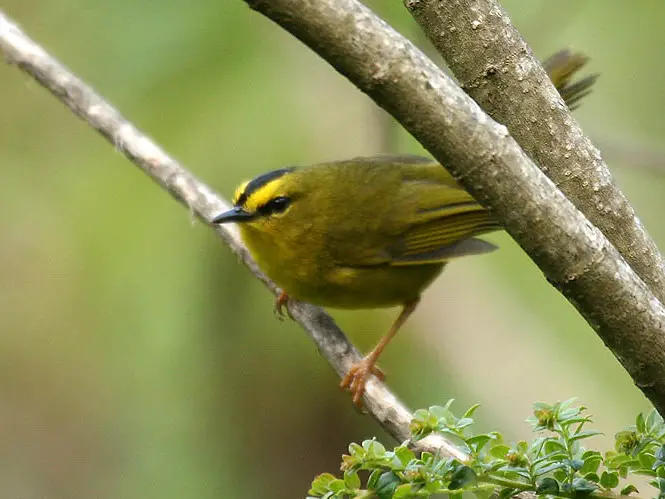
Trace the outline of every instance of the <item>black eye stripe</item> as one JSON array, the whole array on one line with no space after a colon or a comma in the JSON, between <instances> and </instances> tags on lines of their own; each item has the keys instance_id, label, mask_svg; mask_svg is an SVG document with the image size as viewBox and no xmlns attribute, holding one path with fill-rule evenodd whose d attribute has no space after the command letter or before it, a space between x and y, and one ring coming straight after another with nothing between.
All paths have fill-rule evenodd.
<instances>
[{"instance_id":1,"label":"black eye stripe","mask_svg":"<svg viewBox=\"0 0 665 499\"><path fill-rule=\"evenodd\" d=\"M260 207L259 207L258 211L263 215L270 215L276 213L280 213L286 210L292 201L287 197L283 196L279 196L272 199Z\"/></svg>"}]
</instances>

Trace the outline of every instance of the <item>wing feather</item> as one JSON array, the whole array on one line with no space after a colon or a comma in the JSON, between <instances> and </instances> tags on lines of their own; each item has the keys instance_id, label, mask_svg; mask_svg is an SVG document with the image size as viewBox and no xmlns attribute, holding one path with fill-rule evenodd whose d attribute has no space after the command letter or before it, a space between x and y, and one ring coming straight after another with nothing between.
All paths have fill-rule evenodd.
<instances>
[{"instance_id":1,"label":"wing feather","mask_svg":"<svg viewBox=\"0 0 665 499\"><path fill-rule=\"evenodd\" d=\"M366 221L364 231L354 227L353 233L344 234L343 238L330 242L334 260L337 265L355 267L419 265L444 262L461 256L486 253L497 248L493 245L474 237L502 228L492 218L489 212L458 184L449 172L433 161L425 159L415 161L413 157L385 157L387 164L375 159L368 159L363 167L372 170L371 175L365 173L354 181L360 183L374 182L378 188L371 193L372 199L367 199L358 205L368 207L368 212L357 212L355 216ZM352 176L357 173L358 163L364 163L361 158L354 160L355 166L349 166L348 175ZM385 206L380 212L376 212L376 197L384 200ZM390 182L380 182L376 179L385 176L393 177ZM343 249L346 241L353 241L353 249Z\"/></svg>"},{"instance_id":2,"label":"wing feather","mask_svg":"<svg viewBox=\"0 0 665 499\"><path fill-rule=\"evenodd\" d=\"M455 181L447 171L437 164L415 168L406 169L402 189L406 189L402 197L411 201L402 205L402 209L406 214L405 219L409 221L404 226L404 230L388 249L392 259L391 265L406 265L439 262L462 256L485 253L496 248L492 245L474 237L502 228L499 224L493 220L489 212Z\"/></svg>"}]
</instances>

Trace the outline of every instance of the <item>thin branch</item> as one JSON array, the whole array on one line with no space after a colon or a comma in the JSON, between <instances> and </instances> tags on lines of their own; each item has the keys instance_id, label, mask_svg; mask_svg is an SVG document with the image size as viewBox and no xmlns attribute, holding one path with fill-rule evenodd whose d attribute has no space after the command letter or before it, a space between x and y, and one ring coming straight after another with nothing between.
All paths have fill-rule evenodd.
<instances>
[{"instance_id":1,"label":"thin branch","mask_svg":"<svg viewBox=\"0 0 665 499\"><path fill-rule=\"evenodd\" d=\"M39 82L83 120L96 130L137 166L191 210L194 214L216 232L254 275L276 294L277 288L258 268L240 239L237 230L231 226L210 226L211 218L229 208L229 204L167 154L147 136L124 118L119 112L92 89L23 33L18 26L0 11L0 47L8 63L15 65ZM315 342L320 352L340 377L346 373L351 365L360 360L360 355L332 319L318 307L290 301L289 309L294 318ZM409 426L412 416L410 412L383 383L372 380L367 387L365 406L370 415L391 435L400 443L410 438ZM463 461L468 458L465 454L439 435L434 435L412 446L416 449L451 456Z\"/></svg>"},{"instance_id":2,"label":"thin branch","mask_svg":"<svg viewBox=\"0 0 665 499\"><path fill-rule=\"evenodd\" d=\"M591 222L601 230L661 302L665 304L665 263L655 243L640 222L628 200L615 183L599 151L585 135L551 83L544 69L511 22L507 14L496 0L404 0L405 4L454 73L465 90L493 119L507 126L512 136L543 171Z\"/></svg>"},{"instance_id":3,"label":"thin branch","mask_svg":"<svg viewBox=\"0 0 665 499\"><path fill-rule=\"evenodd\" d=\"M490 209L545 274L547 278L581 313L627 370L635 382L661 413L665 411L665 308L601 232L585 218L552 182L536 166L509 135L506 128L490 119L471 98L413 45L357 0L245 0L253 8L271 19L305 43L391 114L481 202Z\"/></svg>"}]
</instances>

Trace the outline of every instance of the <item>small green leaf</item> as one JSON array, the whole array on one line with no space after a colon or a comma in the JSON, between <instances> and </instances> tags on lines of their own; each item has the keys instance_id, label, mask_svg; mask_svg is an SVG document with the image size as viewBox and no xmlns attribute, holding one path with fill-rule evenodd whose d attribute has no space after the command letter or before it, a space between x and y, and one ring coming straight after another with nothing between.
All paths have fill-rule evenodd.
<instances>
[{"instance_id":1,"label":"small green leaf","mask_svg":"<svg viewBox=\"0 0 665 499\"><path fill-rule=\"evenodd\" d=\"M640 412L637 417L636 420L636 428L638 432L642 433L646 433L646 427L645 420L644 416L642 412Z\"/></svg>"},{"instance_id":2,"label":"small green leaf","mask_svg":"<svg viewBox=\"0 0 665 499\"><path fill-rule=\"evenodd\" d=\"M623 465L630 463L634 459L630 456L625 454L620 454L612 452L607 452L605 458L605 465L611 469L616 469Z\"/></svg>"},{"instance_id":3,"label":"small green leaf","mask_svg":"<svg viewBox=\"0 0 665 499\"><path fill-rule=\"evenodd\" d=\"M413 486L410 484L402 484L395 488L395 490L392 496L393 499L402 499L410 497L413 489Z\"/></svg>"},{"instance_id":4,"label":"small green leaf","mask_svg":"<svg viewBox=\"0 0 665 499\"><path fill-rule=\"evenodd\" d=\"M591 418L587 416L574 416L576 417L571 417L567 418L564 422L561 422L561 425L566 427L571 425L580 423L582 427L582 425L588 422L592 422Z\"/></svg>"},{"instance_id":5,"label":"small green leaf","mask_svg":"<svg viewBox=\"0 0 665 499\"><path fill-rule=\"evenodd\" d=\"M365 450L367 454L367 458L382 458L386 455L386 450L384 446L380 443L373 439L371 440L367 440L363 441L362 446Z\"/></svg>"},{"instance_id":6,"label":"small green leaf","mask_svg":"<svg viewBox=\"0 0 665 499\"><path fill-rule=\"evenodd\" d=\"M656 472L655 472L648 470L641 469L637 469L635 470L631 470L632 475L633 474L645 476L650 478L654 478L659 476L663 477L660 475ZM621 475L621 470L619 470L619 474L621 478L627 478Z\"/></svg>"},{"instance_id":7,"label":"small green leaf","mask_svg":"<svg viewBox=\"0 0 665 499\"><path fill-rule=\"evenodd\" d=\"M577 399L577 397L572 397L562 402L558 402L556 405L560 407L561 410L565 410L569 408ZM585 407L580 407L578 408L574 408L578 410L583 410L584 408Z\"/></svg>"},{"instance_id":8,"label":"small green leaf","mask_svg":"<svg viewBox=\"0 0 665 499\"><path fill-rule=\"evenodd\" d=\"M375 469L370 475L367 481L367 488L370 489L376 489L377 487L378 481L382 474L383 474L383 470L379 469Z\"/></svg>"},{"instance_id":9,"label":"small green leaf","mask_svg":"<svg viewBox=\"0 0 665 499\"><path fill-rule=\"evenodd\" d=\"M450 425L454 425L454 416L449 409L450 404L452 403L452 399L444 406L431 406L428 411L436 418L439 424Z\"/></svg>"},{"instance_id":10,"label":"small green leaf","mask_svg":"<svg viewBox=\"0 0 665 499\"><path fill-rule=\"evenodd\" d=\"M655 469L656 458L652 455L645 453L642 453L638 454L637 458L640 464L643 468L650 469Z\"/></svg>"},{"instance_id":11,"label":"small green leaf","mask_svg":"<svg viewBox=\"0 0 665 499\"><path fill-rule=\"evenodd\" d=\"M584 465L584 461L580 459L565 459L564 462L574 471L580 471Z\"/></svg>"},{"instance_id":12,"label":"small green leaf","mask_svg":"<svg viewBox=\"0 0 665 499\"><path fill-rule=\"evenodd\" d=\"M407 466L411 461L415 459L415 454L409 449L405 446L401 446L395 449L395 454L403 466Z\"/></svg>"},{"instance_id":13,"label":"small green leaf","mask_svg":"<svg viewBox=\"0 0 665 499\"><path fill-rule=\"evenodd\" d=\"M475 412L480 406L480 404L474 404L466 411L462 417L465 418L472 418Z\"/></svg>"},{"instance_id":14,"label":"small green leaf","mask_svg":"<svg viewBox=\"0 0 665 499\"><path fill-rule=\"evenodd\" d=\"M558 469L553 472L553 476L561 483L564 481L568 478L568 473L566 470L562 469Z\"/></svg>"},{"instance_id":15,"label":"small green leaf","mask_svg":"<svg viewBox=\"0 0 665 499\"><path fill-rule=\"evenodd\" d=\"M565 445L561 442L557 440L553 439L547 439L545 442L543 447L545 452L548 454L555 452L562 452L567 453L567 449Z\"/></svg>"},{"instance_id":16,"label":"small green leaf","mask_svg":"<svg viewBox=\"0 0 665 499\"><path fill-rule=\"evenodd\" d=\"M665 467L665 445L661 445L656 451L655 456L655 461L652 465L652 469L655 470L661 469L661 468Z\"/></svg>"},{"instance_id":17,"label":"small green leaf","mask_svg":"<svg viewBox=\"0 0 665 499\"><path fill-rule=\"evenodd\" d=\"M652 479L649 483L655 487L658 488L661 494L665 493L665 478L658 477L653 480Z\"/></svg>"},{"instance_id":18,"label":"small green leaf","mask_svg":"<svg viewBox=\"0 0 665 499\"><path fill-rule=\"evenodd\" d=\"M337 479L335 476L329 473L323 473L317 476L316 476L312 483L308 494L315 497L320 497L324 494L330 490L330 484Z\"/></svg>"},{"instance_id":19,"label":"small green leaf","mask_svg":"<svg viewBox=\"0 0 665 499\"><path fill-rule=\"evenodd\" d=\"M600 480L600 478L597 473L593 472L589 472L591 473L586 473L584 476L585 479L595 483L598 483Z\"/></svg>"},{"instance_id":20,"label":"small green leaf","mask_svg":"<svg viewBox=\"0 0 665 499\"><path fill-rule=\"evenodd\" d=\"M527 481L531 481L531 475L526 468L509 466L504 466L496 470L503 472L516 474L516 475L526 479Z\"/></svg>"},{"instance_id":21,"label":"small green leaf","mask_svg":"<svg viewBox=\"0 0 665 499\"><path fill-rule=\"evenodd\" d=\"M455 422L453 426L458 429L462 429L467 427L473 425L474 421L472 418L461 418Z\"/></svg>"},{"instance_id":22,"label":"small green leaf","mask_svg":"<svg viewBox=\"0 0 665 499\"><path fill-rule=\"evenodd\" d=\"M424 409L418 409L414 412L412 420L419 420L423 421L427 419L429 415L430 414L428 410Z\"/></svg>"},{"instance_id":23,"label":"small green leaf","mask_svg":"<svg viewBox=\"0 0 665 499\"><path fill-rule=\"evenodd\" d=\"M337 493L337 492L341 492L345 490L345 484L344 480L338 479L334 479L336 480L331 481L329 485L330 492L331 491Z\"/></svg>"},{"instance_id":24,"label":"small green leaf","mask_svg":"<svg viewBox=\"0 0 665 499\"><path fill-rule=\"evenodd\" d=\"M476 481L477 480L477 476L473 469L464 465L459 467L453 472L450 483L448 487L451 490L456 490Z\"/></svg>"},{"instance_id":25,"label":"small green leaf","mask_svg":"<svg viewBox=\"0 0 665 499\"><path fill-rule=\"evenodd\" d=\"M347 489L358 489L361 485L361 481L356 470L347 470L344 474L344 481Z\"/></svg>"},{"instance_id":26,"label":"small green leaf","mask_svg":"<svg viewBox=\"0 0 665 499\"><path fill-rule=\"evenodd\" d=\"M349 454L353 457L360 457L364 456L365 451L364 450L359 444L355 443L351 443L348 448L349 452Z\"/></svg>"},{"instance_id":27,"label":"small green leaf","mask_svg":"<svg viewBox=\"0 0 665 499\"><path fill-rule=\"evenodd\" d=\"M646 421L646 428L648 433L655 436L662 432L663 428L663 419L657 411L654 408L649 414Z\"/></svg>"},{"instance_id":28,"label":"small green leaf","mask_svg":"<svg viewBox=\"0 0 665 499\"><path fill-rule=\"evenodd\" d=\"M554 461L563 461L567 459L568 453L558 451L548 454L544 455L533 461L533 465L537 466L542 464L544 465Z\"/></svg>"},{"instance_id":29,"label":"small green leaf","mask_svg":"<svg viewBox=\"0 0 665 499\"><path fill-rule=\"evenodd\" d=\"M487 467L486 472L491 473L498 471L502 468L509 465L509 463L504 460L500 459L496 459L487 465Z\"/></svg>"},{"instance_id":30,"label":"small green leaf","mask_svg":"<svg viewBox=\"0 0 665 499\"><path fill-rule=\"evenodd\" d=\"M559 469L568 468L569 464L565 462L555 462L542 467L541 467L536 470L536 476L538 476L546 474Z\"/></svg>"},{"instance_id":31,"label":"small green leaf","mask_svg":"<svg viewBox=\"0 0 665 499\"><path fill-rule=\"evenodd\" d=\"M619 476L624 479L626 479L627 478L629 469L628 466L620 466L618 470Z\"/></svg>"},{"instance_id":32,"label":"small green leaf","mask_svg":"<svg viewBox=\"0 0 665 499\"><path fill-rule=\"evenodd\" d=\"M512 449L508 446L503 444L499 444L491 447L489 451L489 455L494 458L498 459L502 459L506 458L506 456Z\"/></svg>"},{"instance_id":33,"label":"small green leaf","mask_svg":"<svg viewBox=\"0 0 665 499\"><path fill-rule=\"evenodd\" d=\"M554 478L546 477L539 481L537 485L536 494L539 495L558 495L559 491L559 483Z\"/></svg>"},{"instance_id":34,"label":"small green leaf","mask_svg":"<svg viewBox=\"0 0 665 499\"><path fill-rule=\"evenodd\" d=\"M598 435L602 435L602 432L594 430L588 430L586 431L581 431L575 434L568 439L570 443L571 442L575 441L592 437Z\"/></svg>"},{"instance_id":35,"label":"small green leaf","mask_svg":"<svg viewBox=\"0 0 665 499\"><path fill-rule=\"evenodd\" d=\"M381 474L377 481L375 492L379 499L391 499L396 488L400 483L399 477L393 472L389 471Z\"/></svg>"},{"instance_id":36,"label":"small green leaf","mask_svg":"<svg viewBox=\"0 0 665 499\"><path fill-rule=\"evenodd\" d=\"M637 488L632 484L629 484L622 488L620 493L623 497L623 495L628 495L634 492L639 492Z\"/></svg>"},{"instance_id":37,"label":"small green leaf","mask_svg":"<svg viewBox=\"0 0 665 499\"><path fill-rule=\"evenodd\" d=\"M574 478L572 485L572 489L575 493L575 497L585 497L593 492L598 489L597 485L582 478Z\"/></svg>"},{"instance_id":38,"label":"small green leaf","mask_svg":"<svg viewBox=\"0 0 665 499\"><path fill-rule=\"evenodd\" d=\"M584 464L580 470L581 474L590 473L596 473L598 470L602 461L602 457L598 454L593 454L585 458L583 457Z\"/></svg>"},{"instance_id":39,"label":"small green leaf","mask_svg":"<svg viewBox=\"0 0 665 499\"><path fill-rule=\"evenodd\" d=\"M658 449L655 454L655 456L658 461L662 461L665 462L665 445L661 445Z\"/></svg>"},{"instance_id":40,"label":"small green leaf","mask_svg":"<svg viewBox=\"0 0 665 499\"><path fill-rule=\"evenodd\" d=\"M442 483L441 480L435 480L430 482L426 483L423 489L424 491L432 493L436 493L440 491L440 490L444 488Z\"/></svg>"},{"instance_id":41,"label":"small green leaf","mask_svg":"<svg viewBox=\"0 0 665 499\"><path fill-rule=\"evenodd\" d=\"M494 435L484 434L479 434L481 435L476 435L466 439L466 442L476 453L480 452L485 445L492 440L496 438Z\"/></svg>"},{"instance_id":42,"label":"small green leaf","mask_svg":"<svg viewBox=\"0 0 665 499\"><path fill-rule=\"evenodd\" d=\"M577 459L566 459L564 462L569 466L570 466L572 470L577 471L579 471L582 467L584 465L584 461Z\"/></svg>"},{"instance_id":43,"label":"small green leaf","mask_svg":"<svg viewBox=\"0 0 665 499\"><path fill-rule=\"evenodd\" d=\"M611 472L603 471L600 477L600 481L599 482L602 487L609 489L617 487L619 483L619 477L617 472Z\"/></svg>"}]
</instances>

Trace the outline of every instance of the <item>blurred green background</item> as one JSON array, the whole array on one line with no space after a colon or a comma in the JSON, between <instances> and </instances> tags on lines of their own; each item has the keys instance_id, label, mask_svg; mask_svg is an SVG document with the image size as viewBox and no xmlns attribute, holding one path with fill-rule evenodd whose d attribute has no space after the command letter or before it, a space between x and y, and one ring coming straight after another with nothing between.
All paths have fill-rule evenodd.
<instances>
[{"instance_id":1,"label":"blurred green background","mask_svg":"<svg viewBox=\"0 0 665 499\"><path fill-rule=\"evenodd\" d=\"M132 498L303 497L315 473L336 470L348 442L374 436L392 443L370 418L359 415L312 343L294 323L274 321L271 295L247 273L215 235L38 85L13 67L0 66L0 230L3 243L0 247L0 491L4 498ZM389 124L374 104L309 50L238 0L110 2L6 0L2 7L36 39L209 184L228 197L239 181L272 168L387 151L421 152L417 143ZM455 397L458 410L481 402L479 430L499 429L512 439L529 437L525 419L534 400L554 401L576 396L596 414L596 427L611 436L649 406L608 350L506 235L492 235L502 251L454 263L425 295L421 307L381 360L391 386L410 407L423 407ZM593 59L588 71L603 72L596 89L576 114L587 133L603 148L604 156L654 238L664 246L665 122L663 2L552 1L512 0L504 4L519 28L541 58L565 46L584 51ZM361 349L369 349L395 318L396 310L332 313ZM432 52L399 0L376 0L373 4L392 24Z\"/></svg>"}]
</instances>

